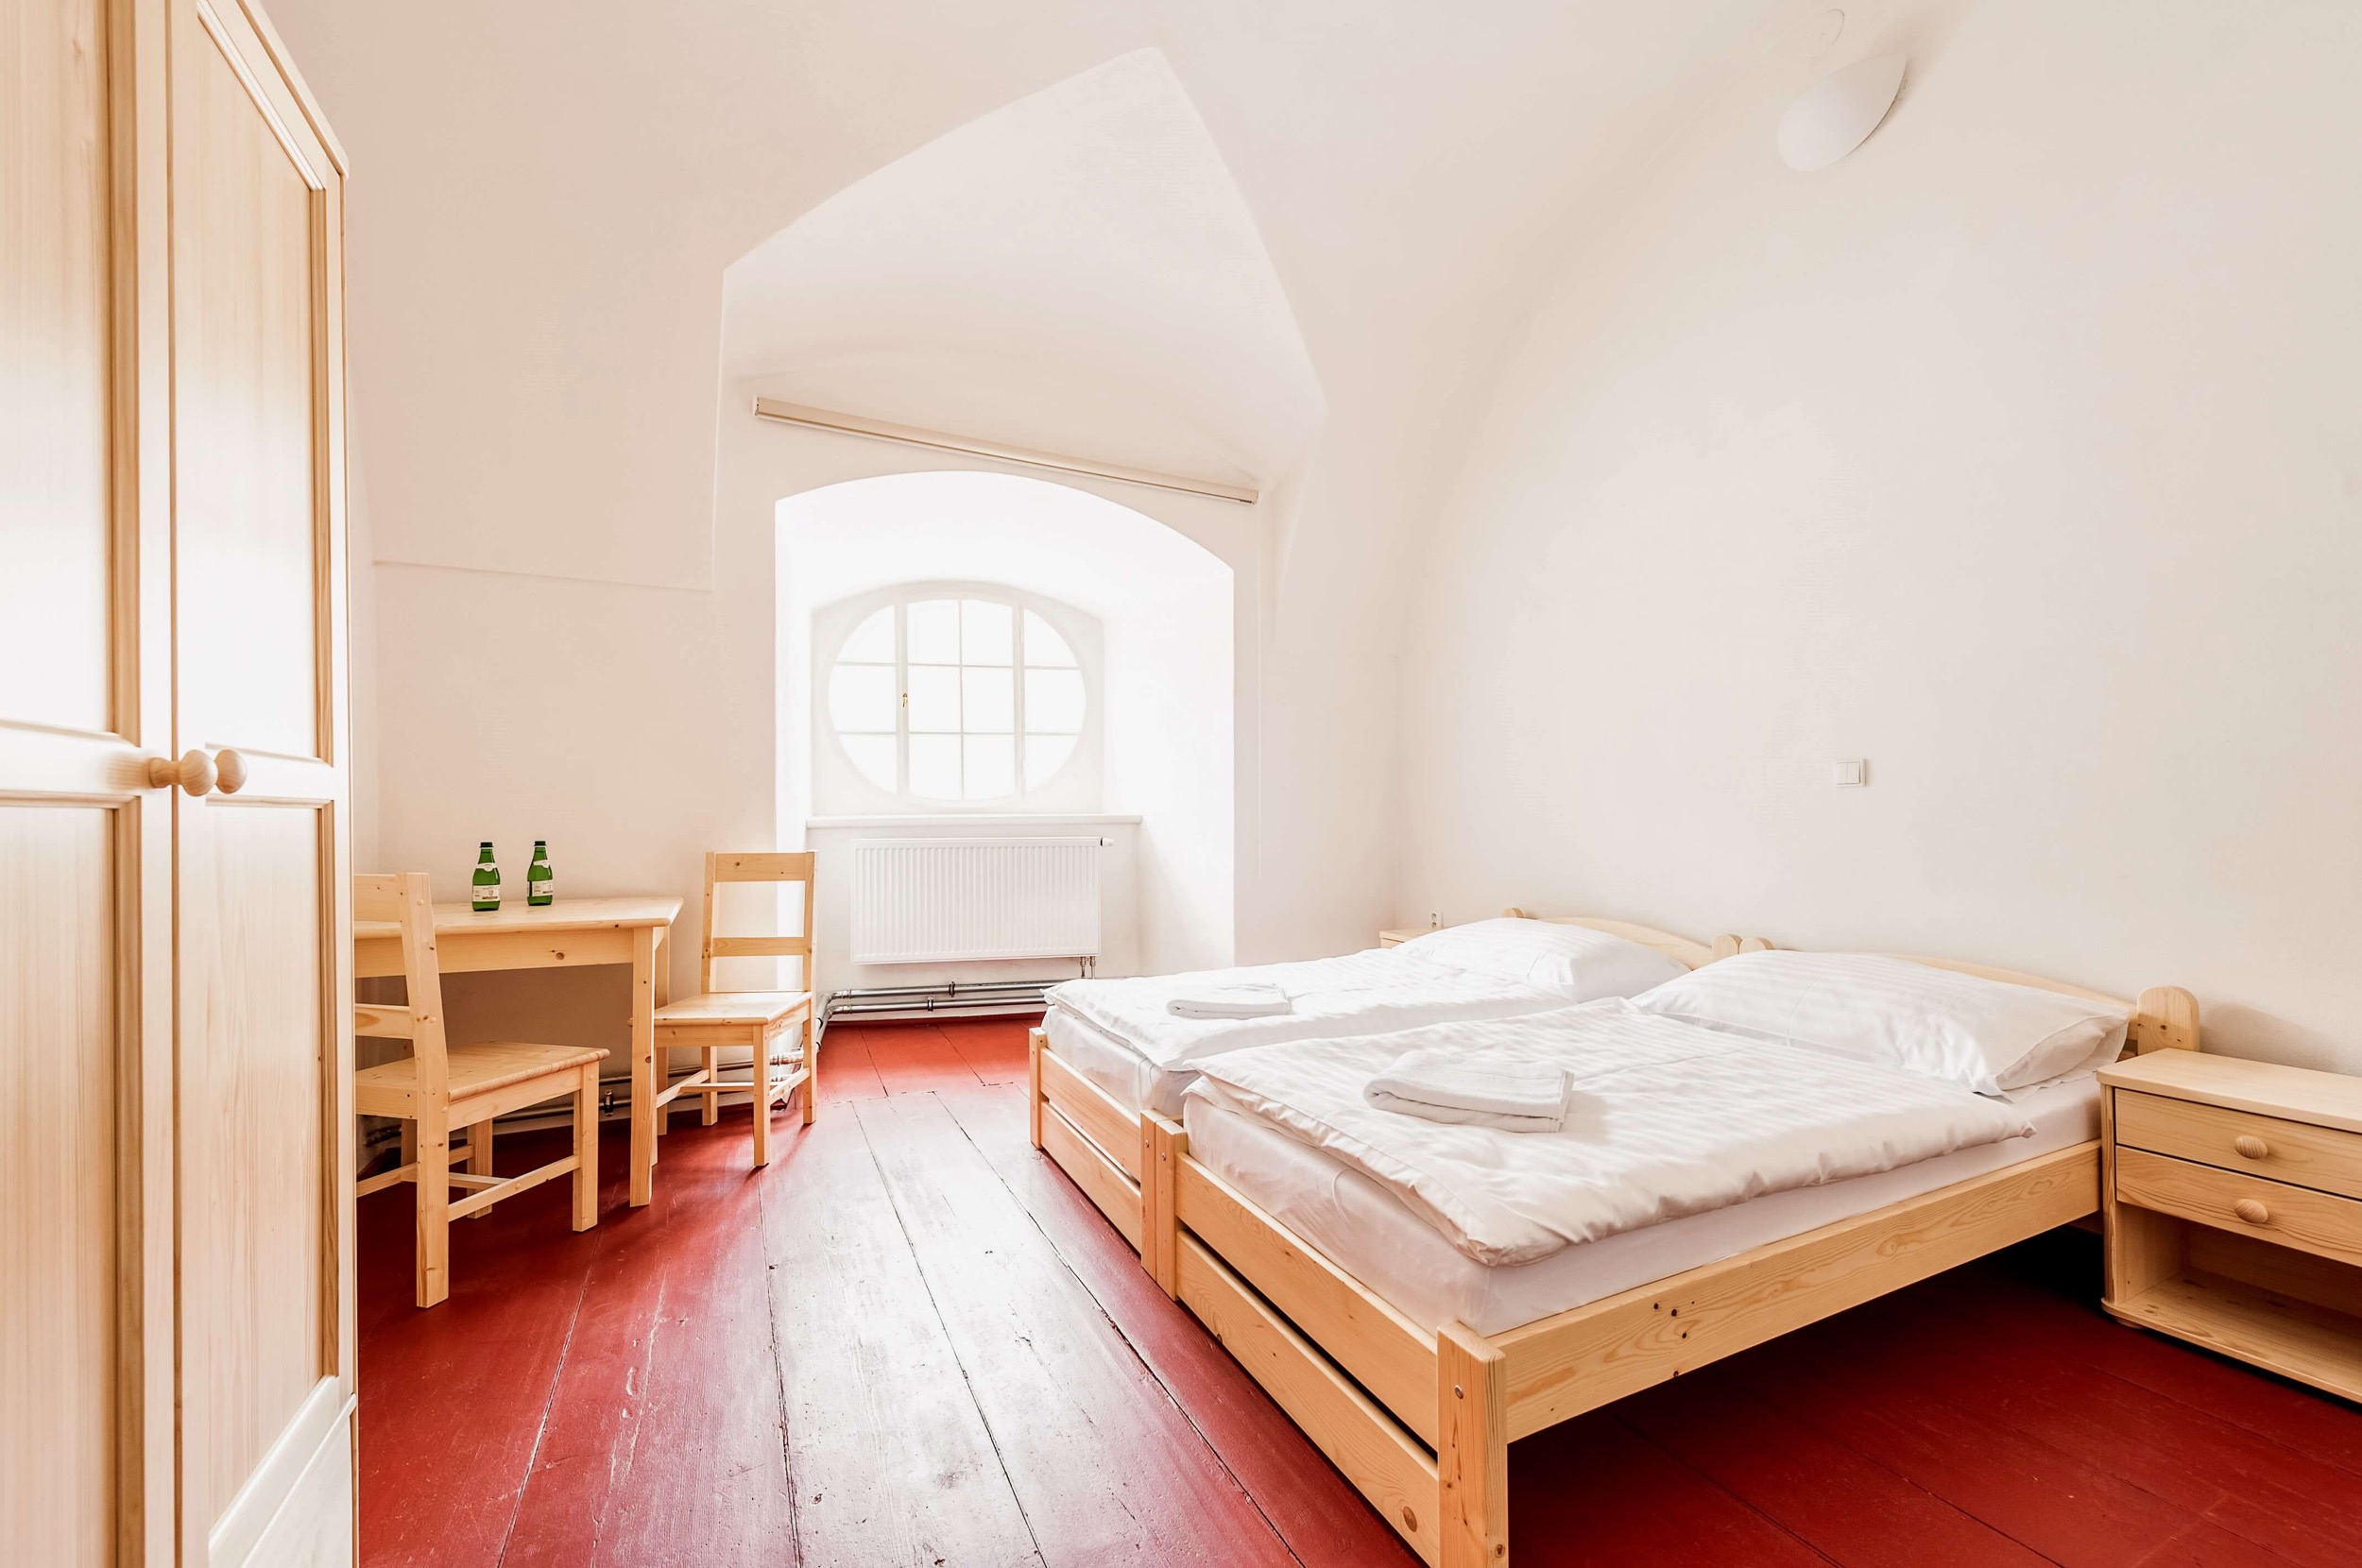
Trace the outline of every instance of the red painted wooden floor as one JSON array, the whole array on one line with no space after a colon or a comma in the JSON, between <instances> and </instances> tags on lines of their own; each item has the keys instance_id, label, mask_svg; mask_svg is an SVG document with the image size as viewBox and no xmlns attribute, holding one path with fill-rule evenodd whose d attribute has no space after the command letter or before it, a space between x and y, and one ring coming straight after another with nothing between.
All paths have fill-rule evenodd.
<instances>
[{"instance_id":1,"label":"red painted wooden floor","mask_svg":"<svg viewBox=\"0 0 2362 1568\"><path fill-rule=\"evenodd\" d=\"M432 1312L414 1310L406 1188L361 1203L361 1540L369 1568L427 1564L1409 1564L1415 1559L1187 1314L1158 1293L1118 1237L1023 1136L1023 1026L997 1021L835 1029L824 1051L820 1121L808 1131L780 1118L785 1150L766 1174L748 1172L745 1112L668 1136L651 1207L625 1207L622 1128L606 1137L603 1223L579 1237L566 1230L564 1183L552 1184L454 1228L452 1299ZM2062 1232L1516 1444L1513 1451L1513 1560L1522 1568L1562 1564L2362 1564L2362 1411L2103 1319L2091 1238ZM538 1153L522 1136L502 1166L520 1169Z\"/></svg>"}]
</instances>

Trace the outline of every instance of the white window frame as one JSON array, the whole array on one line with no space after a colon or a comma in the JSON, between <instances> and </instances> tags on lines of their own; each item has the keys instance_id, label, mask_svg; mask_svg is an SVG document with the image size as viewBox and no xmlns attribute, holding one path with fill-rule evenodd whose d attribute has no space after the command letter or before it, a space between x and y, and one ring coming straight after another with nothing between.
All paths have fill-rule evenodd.
<instances>
[{"instance_id":1,"label":"white window frame","mask_svg":"<svg viewBox=\"0 0 2362 1568\"><path fill-rule=\"evenodd\" d=\"M1099 719L1100 684L1093 658L1065 622L1079 614L1062 603L998 585L929 581L885 589L847 618L824 664L815 660L814 707L842 765L867 787L888 793L899 800L933 812L1019 809L1054 791L1081 763ZM908 649L908 609L916 604L964 599L1004 604L1012 609L1012 686L1013 793L981 800L921 794L910 789L910 662ZM851 638L881 609L891 609L896 690L895 781L891 791L862 769L844 743L846 733L836 724L831 697L835 671ZM1083 686L1083 715L1065 760L1036 786L1026 783L1025 617L1029 610L1050 624L1075 661L1071 666L1040 664L1039 669L1074 669ZM962 742L966 741L965 685L962 681ZM883 667L867 661L856 661L868 668Z\"/></svg>"}]
</instances>

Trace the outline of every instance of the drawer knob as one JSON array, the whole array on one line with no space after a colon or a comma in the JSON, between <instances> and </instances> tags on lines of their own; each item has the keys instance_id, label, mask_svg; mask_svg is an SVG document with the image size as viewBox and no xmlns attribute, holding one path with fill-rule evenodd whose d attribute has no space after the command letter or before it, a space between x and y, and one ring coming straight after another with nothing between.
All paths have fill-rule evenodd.
<instances>
[{"instance_id":1,"label":"drawer knob","mask_svg":"<svg viewBox=\"0 0 2362 1568\"><path fill-rule=\"evenodd\" d=\"M2234 1138L2233 1146L2240 1155L2252 1160L2263 1160L2269 1152L2269 1147L2264 1139L2251 1134L2242 1134Z\"/></svg>"},{"instance_id":2,"label":"drawer knob","mask_svg":"<svg viewBox=\"0 0 2362 1568\"><path fill-rule=\"evenodd\" d=\"M2252 1198L2244 1198L2234 1202L2234 1210L2239 1219L2251 1225L2261 1226L2268 1223L2270 1217L2269 1211L2266 1204Z\"/></svg>"}]
</instances>

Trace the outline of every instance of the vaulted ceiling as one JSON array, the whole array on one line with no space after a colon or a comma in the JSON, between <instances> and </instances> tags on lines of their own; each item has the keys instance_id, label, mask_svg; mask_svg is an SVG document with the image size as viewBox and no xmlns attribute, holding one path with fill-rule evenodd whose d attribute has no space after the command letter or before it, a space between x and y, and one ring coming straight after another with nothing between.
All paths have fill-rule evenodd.
<instances>
[{"instance_id":1,"label":"vaulted ceiling","mask_svg":"<svg viewBox=\"0 0 2362 1568\"><path fill-rule=\"evenodd\" d=\"M402 6L274 0L271 9L353 157L349 279L354 405L381 557L690 586L707 578L725 271L731 273L729 363L882 416L939 423L992 416L983 387L1033 442L1269 470L1319 428L1342 525L1386 534L1424 486L1536 283L1583 233L1587 208L1644 161L1720 70L1811 9L1783 0L1040 0L988 8L936 0L724 0L659 7L558 0L415 0ZM520 515L564 520L559 560L545 530L515 528Z\"/></svg>"},{"instance_id":2,"label":"vaulted ceiling","mask_svg":"<svg viewBox=\"0 0 2362 1568\"><path fill-rule=\"evenodd\" d=\"M1326 414L1326 402L1287 298L1249 212L1206 128L1161 52L1130 52L958 128L831 196L731 266L725 284L723 371L800 402L1143 467L1253 485L1283 472Z\"/></svg>"}]
</instances>

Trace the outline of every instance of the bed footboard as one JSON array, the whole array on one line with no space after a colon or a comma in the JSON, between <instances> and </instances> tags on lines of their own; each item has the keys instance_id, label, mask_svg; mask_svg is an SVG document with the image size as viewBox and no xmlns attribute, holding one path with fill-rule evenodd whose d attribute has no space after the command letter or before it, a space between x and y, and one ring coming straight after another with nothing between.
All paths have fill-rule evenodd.
<instances>
[{"instance_id":1,"label":"bed footboard","mask_svg":"<svg viewBox=\"0 0 2362 1568\"><path fill-rule=\"evenodd\" d=\"M1034 1146L1052 1157L1135 1250L1142 1249L1142 1173L1145 1121L1079 1074L1050 1048L1045 1031L1036 1028L1029 1032L1029 1135Z\"/></svg>"},{"instance_id":2,"label":"bed footboard","mask_svg":"<svg viewBox=\"0 0 2362 1568\"><path fill-rule=\"evenodd\" d=\"M1342 1473L1433 1568L1506 1568L1508 1442L2093 1212L2098 1203L2098 1144L2080 1143L1489 1337L1456 1322L1426 1333L1188 1153L1184 1130L1149 1116L1144 1150L1143 1265L1208 1327Z\"/></svg>"}]
</instances>

